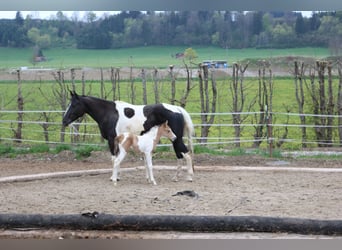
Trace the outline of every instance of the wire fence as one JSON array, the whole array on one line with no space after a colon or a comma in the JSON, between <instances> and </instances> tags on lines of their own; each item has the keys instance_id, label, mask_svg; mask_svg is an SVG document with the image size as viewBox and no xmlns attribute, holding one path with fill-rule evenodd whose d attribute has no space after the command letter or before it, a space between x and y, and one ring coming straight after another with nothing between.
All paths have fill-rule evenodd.
<instances>
[{"instance_id":1,"label":"wire fence","mask_svg":"<svg viewBox=\"0 0 342 250\"><path fill-rule=\"evenodd\" d=\"M234 147L238 144L242 147L251 147L257 145L263 147L267 147L272 143L272 147L282 147L288 149L298 149L303 146L302 129L307 127L307 134L305 140L305 145L309 147L324 146L340 146L339 130L341 126L337 123L340 116L336 115L331 116L327 115L288 113L275 112L267 115L272 115L272 123L268 123L256 124L252 118L257 115L261 115L261 112L248 112L234 113L228 112L226 113L213 113L216 117L214 124L202 124L200 119L202 115L212 115L212 113L190 113L193 120L196 133L193 142L194 145L199 145L218 148ZM19 122L16 118L19 111L12 111L0 110L0 143L14 143L19 142L23 144L43 143L52 144L87 145L103 146L106 145L106 141L102 138L97 125L91 118L85 117L82 122L75 122L67 128L63 129L61 121L64 111L39 111L35 110L29 111L22 111L24 119ZM315 134L315 130L324 128L332 127L333 136L331 141L317 141ZM318 125L313 122L315 117L333 117L336 121L331 125ZM244 123L238 124L232 124L232 116L237 114L243 116ZM201 137L201 127L210 126L209 135L205 137ZM264 132L262 136L258 137L255 136L257 127L262 127ZM21 139L16 138L17 127L21 122ZM234 129L238 126L241 131L239 138L235 136ZM305 116L307 119L307 124L300 124L300 116ZM162 140L160 146L167 146L172 145L166 140ZM271 134L269 128L273 128ZM46 114L43 119L42 113Z\"/></svg>"}]
</instances>

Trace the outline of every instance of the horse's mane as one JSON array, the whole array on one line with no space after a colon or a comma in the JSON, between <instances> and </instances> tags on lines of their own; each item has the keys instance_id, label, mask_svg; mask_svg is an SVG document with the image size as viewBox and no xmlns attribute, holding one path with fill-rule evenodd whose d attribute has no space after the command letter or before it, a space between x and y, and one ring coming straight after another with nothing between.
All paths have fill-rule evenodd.
<instances>
[{"instance_id":1,"label":"horse's mane","mask_svg":"<svg viewBox=\"0 0 342 250\"><path fill-rule=\"evenodd\" d=\"M93 104L101 105L115 107L115 102L108 100L103 99L93 96L82 95L82 99L83 98L89 101Z\"/></svg>"}]
</instances>

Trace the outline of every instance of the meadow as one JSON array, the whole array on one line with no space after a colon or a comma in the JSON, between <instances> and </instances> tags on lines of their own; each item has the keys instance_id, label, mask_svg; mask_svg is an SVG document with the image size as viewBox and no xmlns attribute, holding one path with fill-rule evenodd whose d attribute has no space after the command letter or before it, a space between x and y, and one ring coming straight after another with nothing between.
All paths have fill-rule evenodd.
<instances>
[{"instance_id":1,"label":"meadow","mask_svg":"<svg viewBox=\"0 0 342 250\"><path fill-rule=\"evenodd\" d=\"M111 67L123 67L133 65L137 67L154 67L162 68L172 64L182 64L181 60L170 57L174 54L185 49L180 47L145 47L141 48L123 49L106 51L97 50L54 49L43 51L48 60L34 67L56 68ZM48 117L48 125L49 141L59 143L62 115L62 110L53 91L57 86L56 81L26 81L22 79L22 90L24 98L24 110L33 112L24 114L23 136L27 143L35 142L44 143L44 137L43 126L44 122ZM297 115L288 116L285 112L298 113L293 77L275 77L273 80L274 84L273 103L273 135L276 141L281 138L285 130L285 124L288 123L288 141L281 146L288 149L297 149L301 147L299 120ZM226 76L217 79L218 98L216 114L214 124L210 129L208 141L208 145L213 147L230 148L234 146L234 131L231 110L232 98L230 90L231 77ZM314 57L318 59L329 56L328 50L323 48L310 48L275 50L258 50L254 49L238 50L226 50L210 47L211 48L194 47L199 56L198 61L209 59L228 59L229 63L240 60L289 56L297 56ZM16 98L17 94L17 82L8 82L0 80L0 93L1 105L0 120L5 121L0 124L1 129L0 136L3 142L10 142L7 138L12 138L16 125L17 114L14 112L17 108ZM30 56L30 50L18 49L17 50L0 48L0 52L3 56L0 60L0 68L7 70L11 68L16 68L20 65L26 65ZM196 135L200 137L200 105L198 80L195 76L192 80L192 89L188 98L186 108L191 114L196 127ZM251 147L254 138L256 114L243 114L244 119L242 137L240 138L242 147ZM81 127L78 132L87 134L81 138L82 143L106 145L99 137L97 126L89 117ZM244 81L246 87L246 108L256 96L258 86L258 78L248 77ZM171 82L169 76L161 79L158 86L161 102L170 102L171 88ZM131 102L131 83L127 80L120 80L121 100ZM86 87L85 92L91 95L100 96L100 85L98 81L86 79ZM135 76L134 81L136 104L142 104L142 91L141 78ZM177 79L176 86L176 100L180 99L184 92L186 79ZM148 103L153 103L155 93L152 79L147 79L147 89ZM112 96L110 79L104 79L105 93L109 100ZM66 143L74 141L73 129L67 129ZM308 139L313 141L312 145L315 146L313 128L308 128ZM76 79L76 89L80 93L82 88L80 79ZM259 112L259 107L255 104L250 111ZM261 147L268 147L266 137ZM52 111L44 117L42 111ZM307 113L312 113L309 106L307 106ZM70 85L70 81L65 83Z\"/></svg>"},{"instance_id":2,"label":"meadow","mask_svg":"<svg viewBox=\"0 0 342 250\"><path fill-rule=\"evenodd\" d=\"M48 49L43 51L44 55L48 61L38 63L34 65L31 62L33 54L33 49L25 48L0 48L0 69L4 70L12 68L26 67L35 68L56 68L54 69L91 67L97 68L101 67L105 68L114 67L129 67L129 66L150 68L154 67L161 68L166 68L169 64L178 65L183 65L182 60L176 59L173 55L180 52L184 52L187 47L174 47L170 46L160 47L156 46L150 47L145 47L106 50L82 50L66 48L60 48ZM305 48L277 49L224 49L216 47L192 47L196 51L198 57L194 62L200 62L204 60L226 60L230 66L233 62L241 61L249 58L253 59L262 58L264 59L276 57L291 56L301 56L319 58L323 58L329 56L329 50L326 48L313 48L309 47Z\"/></svg>"}]
</instances>

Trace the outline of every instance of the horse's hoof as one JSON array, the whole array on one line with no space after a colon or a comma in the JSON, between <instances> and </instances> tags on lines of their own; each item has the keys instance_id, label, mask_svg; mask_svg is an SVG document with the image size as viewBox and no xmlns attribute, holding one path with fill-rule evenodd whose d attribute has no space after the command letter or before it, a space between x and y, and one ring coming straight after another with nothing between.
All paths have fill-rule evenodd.
<instances>
[{"instance_id":1,"label":"horse's hoof","mask_svg":"<svg viewBox=\"0 0 342 250\"><path fill-rule=\"evenodd\" d=\"M177 178L176 176L172 178L173 183L174 182L178 182L178 176Z\"/></svg>"},{"instance_id":2,"label":"horse's hoof","mask_svg":"<svg viewBox=\"0 0 342 250\"><path fill-rule=\"evenodd\" d=\"M192 177L188 176L187 178L186 176L186 181L190 182L194 182L193 181Z\"/></svg>"}]
</instances>

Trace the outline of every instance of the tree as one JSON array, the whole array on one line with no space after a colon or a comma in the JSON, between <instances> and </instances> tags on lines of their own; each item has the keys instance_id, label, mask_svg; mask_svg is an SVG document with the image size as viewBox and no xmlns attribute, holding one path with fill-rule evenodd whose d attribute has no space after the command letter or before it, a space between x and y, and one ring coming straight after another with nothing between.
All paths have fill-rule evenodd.
<instances>
[{"instance_id":1,"label":"tree","mask_svg":"<svg viewBox=\"0 0 342 250\"><path fill-rule=\"evenodd\" d=\"M246 89L246 84L244 80L244 74L247 68L249 63L245 64L244 66L238 63L233 63L233 72L232 81L229 87L230 88L230 92L232 99L231 105L228 105L230 109L230 112L232 112L232 116L234 128L235 142L236 140L235 146L240 148L240 139L242 131L241 123L248 117L243 117L241 113L246 107L246 100L247 96L245 91ZM249 111L254 104L255 100L253 99L248 105L247 110Z\"/></svg>"},{"instance_id":2,"label":"tree","mask_svg":"<svg viewBox=\"0 0 342 250\"><path fill-rule=\"evenodd\" d=\"M300 62L296 61L294 63L294 72L293 72L295 79L294 84L295 82L295 92L296 98L298 105L298 111L300 115L300 119L302 127L301 129L302 131L302 147L305 148L307 147L307 143L306 122L306 118L304 114L304 106L305 102L304 87L303 83L305 82L304 76L306 66L304 62L298 63Z\"/></svg>"},{"instance_id":3,"label":"tree","mask_svg":"<svg viewBox=\"0 0 342 250\"><path fill-rule=\"evenodd\" d=\"M298 15L296 19L295 27L295 31L297 35L303 35L307 30L305 22L303 17L301 13L299 14Z\"/></svg>"},{"instance_id":4,"label":"tree","mask_svg":"<svg viewBox=\"0 0 342 250\"><path fill-rule=\"evenodd\" d=\"M313 13L311 17L310 19L309 17L309 25L310 31L315 31L319 28L321 21L320 23L319 15L317 13Z\"/></svg>"},{"instance_id":5,"label":"tree","mask_svg":"<svg viewBox=\"0 0 342 250\"><path fill-rule=\"evenodd\" d=\"M200 68L198 72L199 82L200 97L201 107L201 122L203 125L201 128L201 137L200 142L207 142L207 138L209 134L209 130L214 121L216 109L217 99L217 93L216 80L212 71L210 72L211 84L211 92L210 90L208 65L200 65ZM210 115L207 113L211 113Z\"/></svg>"},{"instance_id":6,"label":"tree","mask_svg":"<svg viewBox=\"0 0 342 250\"><path fill-rule=\"evenodd\" d=\"M338 127L339 143L341 147L342 145L342 65L340 61L337 65L338 69L339 80L338 87L337 105L337 113L339 116L338 121L339 129Z\"/></svg>"},{"instance_id":7,"label":"tree","mask_svg":"<svg viewBox=\"0 0 342 250\"><path fill-rule=\"evenodd\" d=\"M33 44L37 44L37 42L40 36L40 32L38 28L34 27L32 28L29 30L28 29L27 35L29 39Z\"/></svg>"},{"instance_id":8,"label":"tree","mask_svg":"<svg viewBox=\"0 0 342 250\"><path fill-rule=\"evenodd\" d=\"M92 12L93 11L90 11L86 12L84 17L87 22L89 23L93 23L96 19L96 13Z\"/></svg>"},{"instance_id":9,"label":"tree","mask_svg":"<svg viewBox=\"0 0 342 250\"><path fill-rule=\"evenodd\" d=\"M28 39L30 40L30 41L41 49L45 49L50 47L51 43L51 38L49 34L40 35L40 30L34 27L27 32Z\"/></svg>"},{"instance_id":10,"label":"tree","mask_svg":"<svg viewBox=\"0 0 342 250\"><path fill-rule=\"evenodd\" d=\"M263 12L259 11L253 13L252 32L253 35L259 35L263 30Z\"/></svg>"},{"instance_id":11,"label":"tree","mask_svg":"<svg viewBox=\"0 0 342 250\"><path fill-rule=\"evenodd\" d=\"M82 49L107 49L111 48L112 38L109 32L102 30L97 27L93 26L94 27L87 26L86 27L80 30L76 39L77 47L77 48Z\"/></svg>"},{"instance_id":12,"label":"tree","mask_svg":"<svg viewBox=\"0 0 342 250\"><path fill-rule=\"evenodd\" d=\"M59 11L56 13L56 17L58 21L63 21L68 20L68 17L64 15L65 14L61 11Z\"/></svg>"},{"instance_id":13,"label":"tree","mask_svg":"<svg viewBox=\"0 0 342 250\"><path fill-rule=\"evenodd\" d=\"M17 13L16 11L15 23L20 27L24 25L24 20L20 11L18 11Z\"/></svg>"},{"instance_id":14,"label":"tree","mask_svg":"<svg viewBox=\"0 0 342 250\"><path fill-rule=\"evenodd\" d=\"M184 52L184 57L191 63L193 63L194 59L198 58L197 52L193 49L191 48L187 48Z\"/></svg>"},{"instance_id":15,"label":"tree","mask_svg":"<svg viewBox=\"0 0 342 250\"><path fill-rule=\"evenodd\" d=\"M334 116L334 98L332 88L332 76L331 72L332 68L331 62L321 61L316 61L315 69L311 69L310 76L310 85L308 88L311 97L313 113L316 115L313 119L314 119L315 126L314 130L319 147L332 147L332 127ZM328 85L325 80L326 80L325 73L328 69ZM316 80L315 72L317 72L318 78L318 83Z\"/></svg>"},{"instance_id":16,"label":"tree","mask_svg":"<svg viewBox=\"0 0 342 250\"><path fill-rule=\"evenodd\" d=\"M272 33L272 44L276 47L280 48L289 47L293 46L293 42L292 44L293 39L295 36L293 29L288 25L285 23L283 24L278 24L273 28Z\"/></svg>"}]
</instances>

